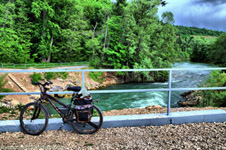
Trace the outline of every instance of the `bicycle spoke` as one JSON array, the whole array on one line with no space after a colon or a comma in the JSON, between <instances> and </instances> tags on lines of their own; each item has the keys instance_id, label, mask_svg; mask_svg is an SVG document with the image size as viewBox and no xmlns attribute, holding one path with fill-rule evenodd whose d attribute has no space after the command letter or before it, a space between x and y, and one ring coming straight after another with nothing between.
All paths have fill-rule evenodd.
<instances>
[{"instance_id":1,"label":"bicycle spoke","mask_svg":"<svg viewBox=\"0 0 226 150\"><path fill-rule=\"evenodd\" d=\"M95 124L91 122L88 122L88 124L96 129L99 127Z\"/></svg>"},{"instance_id":2,"label":"bicycle spoke","mask_svg":"<svg viewBox=\"0 0 226 150\"><path fill-rule=\"evenodd\" d=\"M24 106L25 107L21 110L20 117L20 123L23 130L24 131L29 134L34 135L38 135L42 133L46 128L48 123L48 116L47 112L44 107L45 106L39 105L38 107L36 103L28 103L28 104ZM30 109L30 108L34 108L35 109ZM41 118L38 117L42 116L41 117Z\"/></svg>"},{"instance_id":3,"label":"bicycle spoke","mask_svg":"<svg viewBox=\"0 0 226 150\"><path fill-rule=\"evenodd\" d=\"M80 122L77 117L80 117L75 114L77 113L72 114L72 120L74 120L72 123L72 124L74 128L78 133L85 134L91 134L97 132L100 128L102 124L103 120L103 117L101 112L97 106L96 108L95 104L92 108L92 114L90 114L94 117L91 118L89 122L85 123ZM75 121L75 119L76 119L78 120Z\"/></svg>"},{"instance_id":4,"label":"bicycle spoke","mask_svg":"<svg viewBox=\"0 0 226 150\"><path fill-rule=\"evenodd\" d=\"M36 119L35 116L36 118L36 113L38 108L36 106L33 114L33 115L31 119L32 120Z\"/></svg>"},{"instance_id":5,"label":"bicycle spoke","mask_svg":"<svg viewBox=\"0 0 226 150\"><path fill-rule=\"evenodd\" d=\"M36 108L38 109L38 113L36 114L35 118L36 120L39 116L41 109L40 108Z\"/></svg>"}]
</instances>

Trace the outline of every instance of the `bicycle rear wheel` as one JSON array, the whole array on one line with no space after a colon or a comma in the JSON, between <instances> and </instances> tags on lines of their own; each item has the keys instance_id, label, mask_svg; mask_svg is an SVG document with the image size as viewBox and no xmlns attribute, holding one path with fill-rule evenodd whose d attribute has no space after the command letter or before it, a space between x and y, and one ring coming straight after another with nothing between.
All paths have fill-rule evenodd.
<instances>
[{"instance_id":1,"label":"bicycle rear wheel","mask_svg":"<svg viewBox=\"0 0 226 150\"><path fill-rule=\"evenodd\" d=\"M73 112L71 116L71 120L73 120L72 123L72 125L75 130L76 131L81 134L90 134L94 133L98 131L102 125L103 121L103 116L100 110L97 106L94 105L90 108L92 109L92 113L91 120L89 122L85 123L83 123L79 122L77 118L76 117L76 112Z\"/></svg>"},{"instance_id":2,"label":"bicycle rear wheel","mask_svg":"<svg viewBox=\"0 0 226 150\"><path fill-rule=\"evenodd\" d=\"M20 123L21 127L24 131L26 133L32 135L38 135L42 133L46 128L48 124L48 113L45 107L41 104L35 103L37 102L33 102L31 103L27 103L29 104L25 105L21 111L20 116Z\"/></svg>"}]
</instances>

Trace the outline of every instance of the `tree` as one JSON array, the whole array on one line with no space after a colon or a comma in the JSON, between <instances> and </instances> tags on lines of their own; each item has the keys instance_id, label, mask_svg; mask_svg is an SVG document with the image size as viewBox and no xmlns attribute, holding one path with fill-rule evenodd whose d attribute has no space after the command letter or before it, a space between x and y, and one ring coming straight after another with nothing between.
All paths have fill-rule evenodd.
<instances>
[{"instance_id":1,"label":"tree","mask_svg":"<svg viewBox=\"0 0 226 150\"><path fill-rule=\"evenodd\" d=\"M35 58L35 56L40 58L42 62L49 62L51 61L51 57L53 50L54 40L57 35L59 32L60 27L59 26L55 21L55 11L57 11L58 10L54 10L58 4L60 1L49 2L45 0L34 0L31 7L32 9L31 11L34 15L36 19L35 24L35 28L33 40L37 41L37 43L35 43L33 48L36 49L36 52L34 56ZM41 35L39 34L40 32L41 34Z\"/></svg>"},{"instance_id":2,"label":"tree","mask_svg":"<svg viewBox=\"0 0 226 150\"><path fill-rule=\"evenodd\" d=\"M164 12L162 15L162 22L170 24L174 24L175 20L174 22L174 16L172 12Z\"/></svg>"},{"instance_id":3,"label":"tree","mask_svg":"<svg viewBox=\"0 0 226 150\"><path fill-rule=\"evenodd\" d=\"M190 57L192 61L197 62L205 62L209 61L207 59L207 54L210 49L211 44L209 43L211 42L209 42L203 38L195 38L192 43L193 51Z\"/></svg>"},{"instance_id":4,"label":"tree","mask_svg":"<svg viewBox=\"0 0 226 150\"><path fill-rule=\"evenodd\" d=\"M18 46L17 41L18 38L14 29L14 23L15 23L13 19L15 8L15 7L14 3L9 0L4 3L0 4L0 12L1 10L0 21L0 57L2 62L13 62L14 60L13 55L14 57L14 52L17 47Z\"/></svg>"},{"instance_id":5,"label":"tree","mask_svg":"<svg viewBox=\"0 0 226 150\"><path fill-rule=\"evenodd\" d=\"M226 64L226 60L224 59L226 56L226 33L222 34L221 36L219 36L210 49L210 51L208 53L208 58L209 62L223 66L225 66Z\"/></svg>"},{"instance_id":6,"label":"tree","mask_svg":"<svg viewBox=\"0 0 226 150\"><path fill-rule=\"evenodd\" d=\"M124 14L124 9L127 5L127 1L125 0L117 0L117 2L115 4L114 12L116 16L123 16Z\"/></svg>"},{"instance_id":7,"label":"tree","mask_svg":"<svg viewBox=\"0 0 226 150\"><path fill-rule=\"evenodd\" d=\"M87 19L86 21L84 18L84 10L79 1L77 0L67 0L63 1L60 1L55 8L57 10L55 14L55 22L60 26L60 30L58 34L56 36L54 41L58 41L54 44L55 49L52 54L53 60L54 61L77 61L88 60L87 55L91 54L89 53L85 47L86 42L92 35L91 31L88 27ZM64 20L64 22L61 21Z\"/></svg>"}]
</instances>

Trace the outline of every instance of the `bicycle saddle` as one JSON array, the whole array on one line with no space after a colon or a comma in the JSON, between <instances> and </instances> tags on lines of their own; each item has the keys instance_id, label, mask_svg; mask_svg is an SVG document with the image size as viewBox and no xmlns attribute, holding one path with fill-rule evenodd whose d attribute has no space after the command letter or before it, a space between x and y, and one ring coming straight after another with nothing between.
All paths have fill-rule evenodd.
<instances>
[{"instance_id":1,"label":"bicycle saddle","mask_svg":"<svg viewBox=\"0 0 226 150\"><path fill-rule=\"evenodd\" d=\"M78 92L82 89L81 88L80 86L76 86L72 87L68 87L67 90L70 91Z\"/></svg>"}]
</instances>

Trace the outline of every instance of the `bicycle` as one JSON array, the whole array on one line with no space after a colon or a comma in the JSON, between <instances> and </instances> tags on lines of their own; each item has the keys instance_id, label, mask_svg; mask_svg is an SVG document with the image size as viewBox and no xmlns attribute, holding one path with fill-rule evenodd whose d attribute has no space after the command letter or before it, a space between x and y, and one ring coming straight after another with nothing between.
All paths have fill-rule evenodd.
<instances>
[{"instance_id":1,"label":"bicycle","mask_svg":"<svg viewBox=\"0 0 226 150\"><path fill-rule=\"evenodd\" d=\"M94 102L98 102L100 100L93 100L91 95L82 98L82 95L78 93L82 88L78 86L72 87L68 87L67 90L70 91L74 91L71 99L70 104L66 105L50 95L46 93L50 88L45 87L53 83L50 81L48 81L43 84L39 82L33 82L34 85L38 85L41 91L40 98L35 100L35 102L27 103L23 108L20 113L20 123L21 127L25 133L32 135L38 135L42 133L47 128L48 122L48 117L51 116L48 110L43 104L46 101L50 103L51 105L61 117L63 121L62 125L60 128L61 130L65 123L71 124L75 131L81 134L91 134L97 132L101 128L103 121L103 116L100 109L94 105ZM56 106L53 101L57 102L60 106Z\"/></svg>"}]
</instances>

